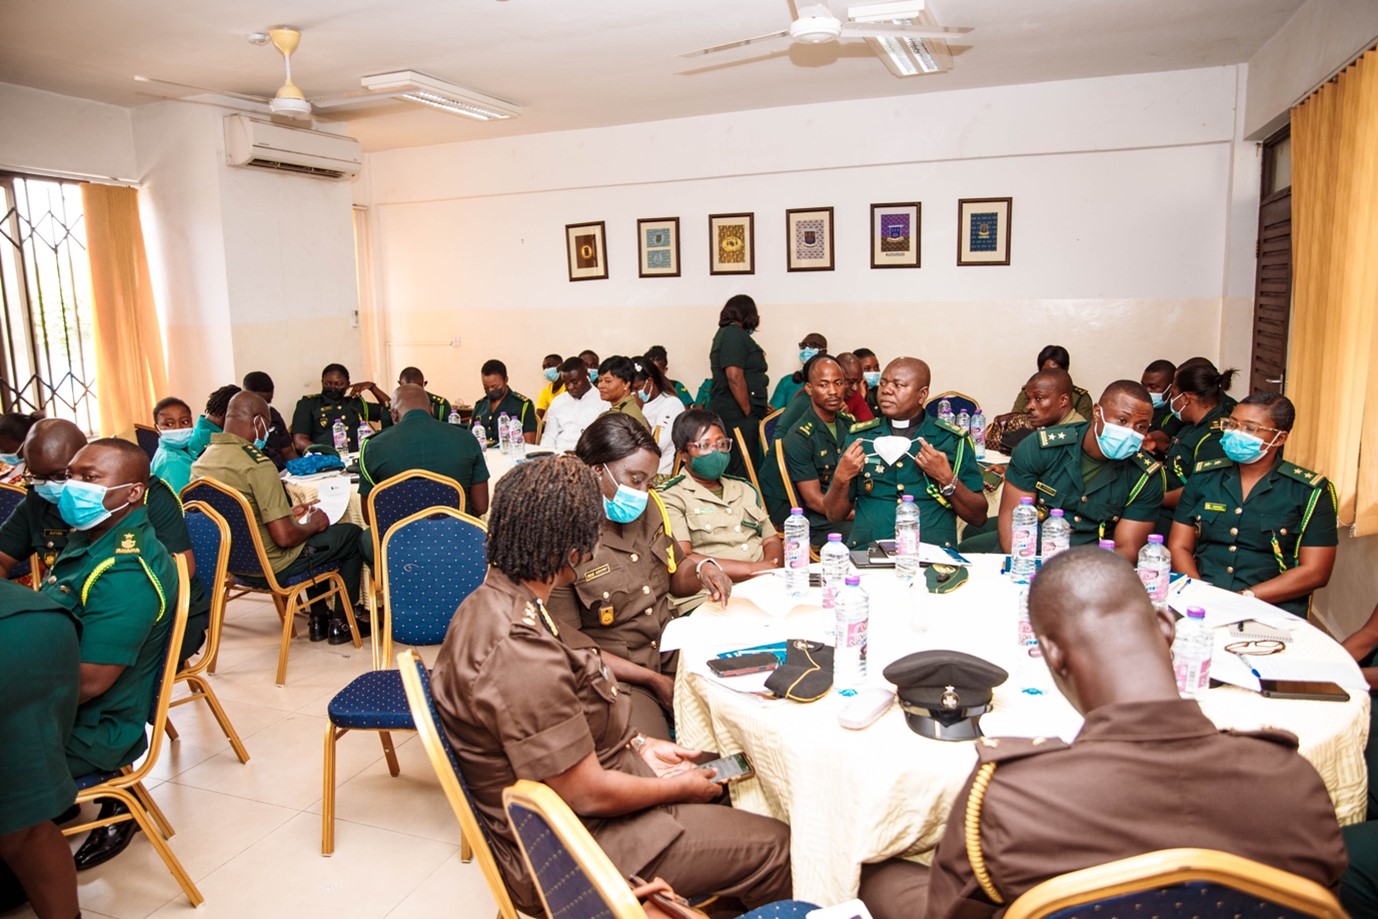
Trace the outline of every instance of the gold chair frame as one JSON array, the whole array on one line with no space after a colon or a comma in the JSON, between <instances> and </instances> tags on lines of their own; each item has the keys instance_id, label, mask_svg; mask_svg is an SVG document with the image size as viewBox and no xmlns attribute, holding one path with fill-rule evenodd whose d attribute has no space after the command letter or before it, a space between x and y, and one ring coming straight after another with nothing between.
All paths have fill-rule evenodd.
<instances>
[{"instance_id":1,"label":"gold chair frame","mask_svg":"<svg viewBox=\"0 0 1378 919\"><path fill-rule=\"evenodd\" d=\"M783 437L773 441L771 448L776 460L786 496L791 508L803 506L789 477L783 451ZM810 560L816 562L821 559L818 550L810 546Z\"/></svg>"},{"instance_id":2,"label":"gold chair frame","mask_svg":"<svg viewBox=\"0 0 1378 919\"><path fill-rule=\"evenodd\" d=\"M755 466L755 462L745 444L740 426L734 426L732 432L737 448L741 451L750 481L755 488L759 495L761 490Z\"/></svg>"},{"instance_id":3,"label":"gold chair frame","mask_svg":"<svg viewBox=\"0 0 1378 919\"><path fill-rule=\"evenodd\" d=\"M326 571L289 587L280 585L268 559L254 515L247 501L238 491L211 477L193 479L183 490L184 497L188 489L198 486L208 486L232 498L240 507L248 524L247 528L253 543L267 588L247 587L234 596L241 596L249 592L270 594L282 623L282 631L275 685L284 686L290 645L295 633L295 616L309 608L306 590L324 583L329 588L315 600L323 601L333 596L341 602L351 631L354 648L361 648L362 644L351 599L337 570Z\"/></svg>"},{"instance_id":4,"label":"gold chair frame","mask_svg":"<svg viewBox=\"0 0 1378 919\"><path fill-rule=\"evenodd\" d=\"M64 836L80 834L96 828L132 820L137 823L194 908L205 900L167 842L175 832L166 817L151 796L143 783L158 761L166 728L171 696L179 663L178 658L187 620L190 594L188 569L184 557L174 556L178 577L178 589L171 632L164 661L161 684L155 707L148 749L137 768L132 765L123 767L117 775L99 784L78 791L75 803L79 805L107 799L118 800L128 812L63 827Z\"/></svg>"},{"instance_id":5,"label":"gold chair frame","mask_svg":"<svg viewBox=\"0 0 1378 919\"><path fill-rule=\"evenodd\" d=\"M767 422L772 420L783 414L786 409L782 408L768 413L758 424L759 441L763 449L767 449L774 439L767 437Z\"/></svg>"},{"instance_id":6,"label":"gold chair frame","mask_svg":"<svg viewBox=\"0 0 1378 919\"><path fill-rule=\"evenodd\" d=\"M950 390L930 397L924 406L925 412L927 411L927 407L936 403L944 398L957 397L970 401L977 410L981 409L981 402L974 397L959 391L954 390Z\"/></svg>"},{"instance_id":7,"label":"gold chair frame","mask_svg":"<svg viewBox=\"0 0 1378 919\"><path fill-rule=\"evenodd\" d=\"M190 694L170 702L171 708L201 699L205 701L241 763L247 763L250 757L242 741L206 677L207 672L217 658L229 584L228 566L230 535L228 525L220 514L204 502L192 501L185 506L184 511L195 510L205 515L220 530L219 552L213 568L214 577L202 580L211 584L210 613L205 647L195 661L177 673L174 682L187 684ZM170 740L177 741L178 734L169 717L166 728ZM202 559L197 564L204 564L210 560Z\"/></svg>"},{"instance_id":8,"label":"gold chair frame","mask_svg":"<svg viewBox=\"0 0 1378 919\"><path fill-rule=\"evenodd\" d=\"M432 716L415 667L423 662L415 650L409 649L398 654L396 659L404 689L420 741L461 829L461 859L467 863L476 857L489 888L498 906L498 919L520 919L518 914L475 814L454 773L454 769L441 744L438 727Z\"/></svg>"},{"instance_id":9,"label":"gold chair frame","mask_svg":"<svg viewBox=\"0 0 1378 919\"><path fill-rule=\"evenodd\" d=\"M391 734L394 729L350 728L339 727L327 719L323 756L322 797L322 856L331 856L334 849L335 800L336 792L336 745L339 739L351 731L367 730L378 734L390 775L394 779L401 774ZM392 534L410 522L442 514L476 526L480 531L486 533L486 525L479 519L448 507L436 506L421 510L396 522L385 537L376 559L382 572L382 589L386 607L392 609L385 560ZM394 652L390 617L386 634L380 636L376 625L370 637L375 661L392 661ZM467 836L461 841L461 858L467 863L472 857ZM385 669L375 663L375 670Z\"/></svg>"},{"instance_id":10,"label":"gold chair frame","mask_svg":"<svg viewBox=\"0 0 1378 919\"><path fill-rule=\"evenodd\" d=\"M1333 894L1312 880L1241 856L1214 850L1194 848L1176 848L1156 851L1068 873L1045 881L1027 891L1010 905L1005 914L1006 919L1038 919L1064 909L1116 896L1192 881L1216 883L1320 919L1342 919L1347 915Z\"/></svg>"}]
</instances>

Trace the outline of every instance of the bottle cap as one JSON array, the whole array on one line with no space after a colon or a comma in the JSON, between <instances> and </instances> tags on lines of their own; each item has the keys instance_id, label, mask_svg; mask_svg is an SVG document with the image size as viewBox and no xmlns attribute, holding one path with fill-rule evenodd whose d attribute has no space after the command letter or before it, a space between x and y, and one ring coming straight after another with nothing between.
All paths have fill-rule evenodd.
<instances>
[{"instance_id":1,"label":"bottle cap","mask_svg":"<svg viewBox=\"0 0 1378 919\"><path fill-rule=\"evenodd\" d=\"M1020 505L1033 505L1033 498L1030 496L1025 496L1020 499Z\"/></svg>"},{"instance_id":2,"label":"bottle cap","mask_svg":"<svg viewBox=\"0 0 1378 919\"><path fill-rule=\"evenodd\" d=\"M802 508L796 507L790 510L791 516L802 516L804 512Z\"/></svg>"},{"instance_id":3,"label":"bottle cap","mask_svg":"<svg viewBox=\"0 0 1378 919\"><path fill-rule=\"evenodd\" d=\"M854 574L845 576L845 586L860 586L860 576Z\"/></svg>"},{"instance_id":4,"label":"bottle cap","mask_svg":"<svg viewBox=\"0 0 1378 919\"><path fill-rule=\"evenodd\" d=\"M1164 537L1157 533L1148 535L1147 540L1149 543L1160 544L1164 543Z\"/></svg>"},{"instance_id":5,"label":"bottle cap","mask_svg":"<svg viewBox=\"0 0 1378 919\"><path fill-rule=\"evenodd\" d=\"M905 494L902 498L902 503L910 504L914 502L914 496L911 494Z\"/></svg>"},{"instance_id":6,"label":"bottle cap","mask_svg":"<svg viewBox=\"0 0 1378 919\"><path fill-rule=\"evenodd\" d=\"M1187 617L1194 619L1203 620L1205 617L1205 611L1203 608L1194 606L1187 609Z\"/></svg>"},{"instance_id":7,"label":"bottle cap","mask_svg":"<svg viewBox=\"0 0 1378 919\"><path fill-rule=\"evenodd\" d=\"M827 538L830 543L840 543L842 540L842 535L839 533L830 533Z\"/></svg>"},{"instance_id":8,"label":"bottle cap","mask_svg":"<svg viewBox=\"0 0 1378 919\"><path fill-rule=\"evenodd\" d=\"M1064 511L1060 508L1056 508L1050 511L1050 516L1061 518L1064 517Z\"/></svg>"},{"instance_id":9,"label":"bottle cap","mask_svg":"<svg viewBox=\"0 0 1378 919\"><path fill-rule=\"evenodd\" d=\"M1113 539L1103 539L1098 542L1100 549L1106 549L1111 551L1115 551L1115 543Z\"/></svg>"}]
</instances>

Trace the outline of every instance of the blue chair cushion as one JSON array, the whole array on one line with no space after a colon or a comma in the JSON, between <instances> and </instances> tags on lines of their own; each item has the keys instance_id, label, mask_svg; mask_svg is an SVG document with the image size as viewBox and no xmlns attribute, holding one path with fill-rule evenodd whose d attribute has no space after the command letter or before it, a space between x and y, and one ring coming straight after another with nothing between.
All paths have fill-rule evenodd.
<instances>
[{"instance_id":1,"label":"blue chair cushion","mask_svg":"<svg viewBox=\"0 0 1378 919\"><path fill-rule=\"evenodd\" d=\"M1255 916L1268 919L1300 919L1308 914L1298 912L1220 884L1210 882L1193 881L1180 884L1110 897L1050 913L1050 919L1068 919L1085 916L1192 916L1201 919L1232 919Z\"/></svg>"},{"instance_id":2,"label":"blue chair cushion","mask_svg":"<svg viewBox=\"0 0 1378 919\"><path fill-rule=\"evenodd\" d=\"M810 911L820 908L815 905L806 901L790 900L782 900L759 907L738 917L738 919L804 919Z\"/></svg>"},{"instance_id":3,"label":"blue chair cushion","mask_svg":"<svg viewBox=\"0 0 1378 919\"><path fill-rule=\"evenodd\" d=\"M75 784L78 791L87 789L103 783L117 777L121 773L114 771L109 772L97 772L88 774L75 779Z\"/></svg>"},{"instance_id":4,"label":"blue chair cushion","mask_svg":"<svg viewBox=\"0 0 1378 919\"><path fill-rule=\"evenodd\" d=\"M307 581L324 573L338 570L340 564L333 562L327 562L315 566L309 571L293 575L277 575L278 584L283 587L289 587ZM238 585L259 590L269 590L267 579L252 575L244 574L232 574L234 582Z\"/></svg>"},{"instance_id":5,"label":"blue chair cushion","mask_svg":"<svg viewBox=\"0 0 1378 919\"><path fill-rule=\"evenodd\" d=\"M328 717L335 726L350 729L399 730L415 730L415 725L408 706L399 671L393 670L367 672L356 678L332 699L328 707Z\"/></svg>"}]
</instances>

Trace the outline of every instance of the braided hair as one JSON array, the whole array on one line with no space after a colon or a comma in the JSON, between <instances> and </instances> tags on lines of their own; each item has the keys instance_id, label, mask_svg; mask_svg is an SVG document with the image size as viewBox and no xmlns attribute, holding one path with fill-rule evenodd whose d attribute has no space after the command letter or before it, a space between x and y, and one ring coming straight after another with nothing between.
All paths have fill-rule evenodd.
<instances>
[{"instance_id":1,"label":"braided hair","mask_svg":"<svg viewBox=\"0 0 1378 919\"><path fill-rule=\"evenodd\" d=\"M552 578L571 562L571 555L576 551L581 559L591 557L597 545L603 518L602 493L596 477L586 465L572 457L559 456L518 464L497 484L489 513L486 549L489 563L517 581L544 581Z\"/></svg>"},{"instance_id":2,"label":"braided hair","mask_svg":"<svg viewBox=\"0 0 1378 919\"><path fill-rule=\"evenodd\" d=\"M228 384L212 392L208 398L204 412L207 416L215 418L223 418L227 411L229 403L232 397L242 391L238 385Z\"/></svg>"}]
</instances>

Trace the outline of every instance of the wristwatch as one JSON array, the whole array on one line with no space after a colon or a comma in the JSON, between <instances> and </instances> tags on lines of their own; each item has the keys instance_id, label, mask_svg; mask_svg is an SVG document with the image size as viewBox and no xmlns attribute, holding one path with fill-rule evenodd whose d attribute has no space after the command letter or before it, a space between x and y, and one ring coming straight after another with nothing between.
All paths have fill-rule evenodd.
<instances>
[{"instance_id":1,"label":"wristwatch","mask_svg":"<svg viewBox=\"0 0 1378 919\"><path fill-rule=\"evenodd\" d=\"M950 497L955 493L957 486L957 477L954 475L953 479L946 485L940 487L939 492L944 497Z\"/></svg>"}]
</instances>

